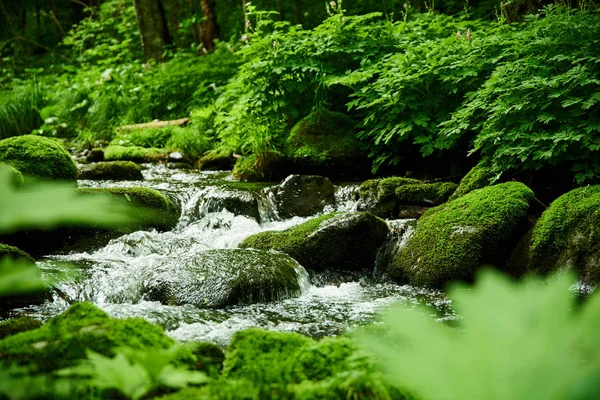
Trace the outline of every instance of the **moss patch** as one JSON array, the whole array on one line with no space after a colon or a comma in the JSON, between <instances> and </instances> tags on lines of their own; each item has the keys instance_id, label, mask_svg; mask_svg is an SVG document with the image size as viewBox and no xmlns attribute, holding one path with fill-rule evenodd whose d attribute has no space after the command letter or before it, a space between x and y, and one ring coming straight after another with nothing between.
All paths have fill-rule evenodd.
<instances>
[{"instance_id":1,"label":"moss patch","mask_svg":"<svg viewBox=\"0 0 600 400\"><path fill-rule=\"evenodd\" d=\"M19 333L36 329L42 326L41 321L31 317L25 316L23 317L15 318L4 321L0 323L0 340L12 335Z\"/></svg>"},{"instance_id":2,"label":"moss patch","mask_svg":"<svg viewBox=\"0 0 600 400\"><path fill-rule=\"evenodd\" d=\"M573 269L578 272L584 281L591 284L596 284L600 282L600 185L596 185L574 189L554 201L537 222L532 232L529 250L528 270L544 274L560 269Z\"/></svg>"},{"instance_id":3,"label":"moss patch","mask_svg":"<svg viewBox=\"0 0 600 400\"><path fill-rule=\"evenodd\" d=\"M472 280L476 270L483 262L490 262L498 266L504 266L502 250L510 246L524 225L530 202L534 195L530 189L518 182L510 182L476 190L453 201L431 209L419 219L415 233L393 258L390 268L390 274L398 281L421 285L441 286L452 280Z\"/></svg>"},{"instance_id":4,"label":"moss patch","mask_svg":"<svg viewBox=\"0 0 600 400\"><path fill-rule=\"evenodd\" d=\"M8 164L14 167L24 175L42 179L73 180L77 179L77 169L75 164L70 155L59 142L45 137L30 135L25 135L10 138L0 141L0 161Z\"/></svg>"},{"instance_id":5,"label":"moss patch","mask_svg":"<svg viewBox=\"0 0 600 400\"><path fill-rule=\"evenodd\" d=\"M266 231L246 238L239 246L243 248L249 247L267 250L278 250L290 255L308 270L319 271L334 269L345 271L357 271L372 269L377 250L382 244L389 232L387 225L384 221L368 213L334 213L317 217L297 226L281 231Z\"/></svg>"},{"instance_id":6,"label":"moss patch","mask_svg":"<svg viewBox=\"0 0 600 400\"><path fill-rule=\"evenodd\" d=\"M139 165L131 161L114 161L110 162L101 162L83 166L79 172L78 179L101 180L143 180L143 176Z\"/></svg>"},{"instance_id":7,"label":"moss patch","mask_svg":"<svg viewBox=\"0 0 600 400\"><path fill-rule=\"evenodd\" d=\"M136 146L130 146L110 145L104 149L104 159L107 161L130 161L138 163L163 161L167 159L169 153L167 150L155 148L147 148Z\"/></svg>"},{"instance_id":8,"label":"moss patch","mask_svg":"<svg viewBox=\"0 0 600 400\"><path fill-rule=\"evenodd\" d=\"M490 168L481 163L474 167L464 176L455 192L450 196L449 200L454 200L476 189L482 188L490 185L490 181L494 176Z\"/></svg>"},{"instance_id":9,"label":"moss patch","mask_svg":"<svg viewBox=\"0 0 600 400\"><path fill-rule=\"evenodd\" d=\"M105 313L90 303L77 303L72 306L64 313L51 319L40 328L10 336L0 341L0 363L16 363L20 365L27 365L38 371L49 371L73 365L78 361L86 358L86 350L90 349L106 356L114 356L116 348L123 347L129 347L134 349L167 348L174 344L174 340L166 336L161 328L140 318L122 320L112 319Z\"/></svg>"},{"instance_id":10,"label":"moss patch","mask_svg":"<svg viewBox=\"0 0 600 400\"><path fill-rule=\"evenodd\" d=\"M16 247L0 243L0 258L5 257L10 257L14 259L24 259L34 264L35 262L33 258L27 253L23 251Z\"/></svg>"},{"instance_id":11,"label":"moss patch","mask_svg":"<svg viewBox=\"0 0 600 400\"><path fill-rule=\"evenodd\" d=\"M199 159L197 163L197 167L201 170L231 170L236 162L235 158L232 157L230 152L226 151L219 151L213 150L204 155Z\"/></svg>"},{"instance_id":12,"label":"moss patch","mask_svg":"<svg viewBox=\"0 0 600 400\"><path fill-rule=\"evenodd\" d=\"M180 211L179 207L163 194L156 190L148 188L136 187L129 187L125 188L88 188L78 189L81 194L100 193L107 193L140 208L138 215L141 220L139 227L144 228L154 228L167 230L173 227L177 222L179 217Z\"/></svg>"},{"instance_id":13,"label":"moss patch","mask_svg":"<svg viewBox=\"0 0 600 400\"><path fill-rule=\"evenodd\" d=\"M367 180L360 185L358 189L359 203L362 210L370 212L382 218L396 218L399 210L399 203L396 194L398 188L410 185L421 185L422 181L410 178L400 177L391 177L387 178Z\"/></svg>"},{"instance_id":14,"label":"moss patch","mask_svg":"<svg viewBox=\"0 0 600 400\"><path fill-rule=\"evenodd\" d=\"M441 182L437 183L424 183L403 185L395 189L395 195L399 203L399 204L422 205L426 206L439 205L447 201L451 194L455 191L458 186L457 184L450 182Z\"/></svg>"},{"instance_id":15,"label":"moss patch","mask_svg":"<svg viewBox=\"0 0 600 400\"><path fill-rule=\"evenodd\" d=\"M270 180L279 180L284 174L284 169L280 168L283 161L278 154L271 152L265 152L267 153L253 154L244 157L238 158L233 168L232 174L234 178L244 181L255 182Z\"/></svg>"},{"instance_id":16,"label":"moss patch","mask_svg":"<svg viewBox=\"0 0 600 400\"><path fill-rule=\"evenodd\" d=\"M0 163L0 169L8 169L10 176L10 181L14 187L20 187L24 182L24 178L21 172L9 165L4 163Z\"/></svg>"}]
</instances>

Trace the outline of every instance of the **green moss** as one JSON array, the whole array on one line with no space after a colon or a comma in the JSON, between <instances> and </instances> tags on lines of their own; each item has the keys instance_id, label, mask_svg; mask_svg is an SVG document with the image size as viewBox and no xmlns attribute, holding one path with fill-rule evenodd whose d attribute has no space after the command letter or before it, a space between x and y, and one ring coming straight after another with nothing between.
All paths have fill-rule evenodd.
<instances>
[{"instance_id":1,"label":"green moss","mask_svg":"<svg viewBox=\"0 0 600 400\"><path fill-rule=\"evenodd\" d=\"M143 180L143 176L139 165L131 161L114 161L110 162L101 162L83 166L79 172L78 179L103 180Z\"/></svg>"},{"instance_id":2,"label":"green moss","mask_svg":"<svg viewBox=\"0 0 600 400\"><path fill-rule=\"evenodd\" d=\"M464 176L455 192L449 198L450 201L458 198L474 190L488 186L491 180L496 175L492 173L490 168L481 163L474 167Z\"/></svg>"},{"instance_id":3,"label":"green moss","mask_svg":"<svg viewBox=\"0 0 600 400\"><path fill-rule=\"evenodd\" d=\"M169 152L167 150L155 148L147 148L136 146L129 146L129 147L117 145L110 145L104 149L104 157L106 161L130 161L139 163L148 162L156 162L164 160L167 158Z\"/></svg>"},{"instance_id":4,"label":"green moss","mask_svg":"<svg viewBox=\"0 0 600 400\"><path fill-rule=\"evenodd\" d=\"M48 138L32 135L26 135L9 138L0 141L0 161L11 165L24 175L42 179L75 180L77 177L77 169L75 164L70 155L59 142Z\"/></svg>"},{"instance_id":5,"label":"green moss","mask_svg":"<svg viewBox=\"0 0 600 400\"><path fill-rule=\"evenodd\" d=\"M251 381L247 380L234 380L218 379L210 382L206 385L200 388L187 388L172 394L161 397L162 400L187 400L194 399L198 400L202 399L207 400L244 400L269 399L271 398L276 399L282 398L277 394L273 397L259 397L260 391L255 387Z\"/></svg>"},{"instance_id":6,"label":"green moss","mask_svg":"<svg viewBox=\"0 0 600 400\"><path fill-rule=\"evenodd\" d=\"M301 120L292 128L286 144L286 155L296 161L305 161L315 165L325 166L339 158L350 158L362 153L361 143L355 138L354 120L343 114L322 109L312 113Z\"/></svg>"},{"instance_id":7,"label":"green moss","mask_svg":"<svg viewBox=\"0 0 600 400\"><path fill-rule=\"evenodd\" d=\"M158 229L171 229L177 222L179 217L180 211L179 207L166 196L158 191L153 189L140 187L123 187L119 188L88 188L78 189L81 194L96 193L106 193L128 202L140 208L139 212L135 214L141 218L140 227L154 227Z\"/></svg>"},{"instance_id":8,"label":"green moss","mask_svg":"<svg viewBox=\"0 0 600 400\"><path fill-rule=\"evenodd\" d=\"M0 243L0 258L7 256L14 258L21 258L35 264L34 259L27 253L23 251L16 247Z\"/></svg>"},{"instance_id":9,"label":"green moss","mask_svg":"<svg viewBox=\"0 0 600 400\"><path fill-rule=\"evenodd\" d=\"M218 378L223 368L223 364L225 357L223 350L213 343L199 342L192 342L184 345L183 358L184 364L192 367L192 369L206 372L208 376L215 379ZM187 356L188 353L191 356Z\"/></svg>"},{"instance_id":10,"label":"green moss","mask_svg":"<svg viewBox=\"0 0 600 400\"><path fill-rule=\"evenodd\" d=\"M436 205L446 202L451 194L457 189L458 185L451 182L440 182L438 183L432 183L428 184L424 183L403 185L396 188L395 193L397 199L400 204Z\"/></svg>"},{"instance_id":11,"label":"green moss","mask_svg":"<svg viewBox=\"0 0 600 400\"><path fill-rule=\"evenodd\" d=\"M233 177L240 180L245 181L255 182L276 179L274 178L279 177L278 164L280 161L280 156L273 152L264 152L266 153L254 154L244 157L238 158L234 166L232 173Z\"/></svg>"},{"instance_id":12,"label":"green moss","mask_svg":"<svg viewBox=\"0 0 600 400\"><path fill-rule=\"evenodd\" d=\"M115 350L121 347L128 347L135 349L168 348L174 344L174 340L166 336L161 328L140 318L120 320L111 318L105 313L90 303L78 303L73 305L64 313L51 319L40 328L10 336L0 341L0 363L16 363L20 365L27 365L37 370L44 371L51 371L73 365L82 359L86 359L86 350L92 350L106 356L115 356Z\"/></svg>"},{"instance_id":13,"label":"green moss","mask_svg":"<svg viewBox=\"0 0 600 400\"><path fill-rule=\"evenodd\" d=\"M201 170L231 170L236 160L231 156L231 151L221 150L213 150L199 158L197 163L197 167Z\"/></svg>"},{"instance_id":14,"label":"green moss","mask_svg":"<svg viewBox=\"0 0 600 400\"><path fill-rule=\"evenodd\" d=\"M578 272L586 282L593 284L600 282L600 263L597 258L600 254L600 185L596 185L574 189L555 200L536 223L532 233L529 251L530 263L527 269L542 273L546 273L565 268L572 268Z\"/></svg>"},{"instance_id":15,"label":"green moss","mask_svg":"<svg viewBox=\"0 0 600 400\"><path fill-rule=\"evenodd\" d=\"M397 218L399 202L396 193L398 188L409 185L419 185L424 183L416 179L401 177L390 177L388 178L367 180L360 185L358 189L359 198L359 202L363 205L365 210L383 218Z\"/></svg>"},{"instance_id":16,"label":"green moss","mask_svg":"<svg viewBox=\"0 0 600 400\"><path fill-rule=\"evenodd\" d=\"M498 265L503 265L503 261L496 259L503 247L509 243L524 221L531 201L534 195L530 189L518 182L511 182L476 190L455 200L429 210L419 219L415 233L393 258L390 273L396 280L419 285L441 286L452 280L471 280L477 268L484 262L492 262Z\"/></svg>"},{"instance_id":17,"label":"green moss","mask_svg":"<svg viewBox=\"0 0 600 400\"><path fill-rule=\"evenodd\" d=\"M373 267L377 250L382 244L389 232L387 225L384 221L368 213L339 213L327 214L310 220L297 226L281 231L266 231L249 237L240 243L239 247L281 251L291 256L309 271L339 270L344 271L362 271Z\"/></svg>"},{"instance_id":18,"label":"green moss","mask_svg":"<svg viewBox=\"0 0 600 400\"><path fill-rule=\"evenodd\" d=\"M0 323L0 340L12 335L19 333L36 329L42 326L42 324L40 320L27 316L15 318L4 321Z\"/></svg>"},{"instance_id":19,"label":"green moss","mask_svg":"<svg viewBox=\"0 0 600 400\"><path fill-rule=\"evenodd\" d=\"M9 165L4 163L0 163L0 169L4 168L9 170L11 181L14 187L20 187L24 182L24 178L21 172Z\"/></svg>"}]
</instances>

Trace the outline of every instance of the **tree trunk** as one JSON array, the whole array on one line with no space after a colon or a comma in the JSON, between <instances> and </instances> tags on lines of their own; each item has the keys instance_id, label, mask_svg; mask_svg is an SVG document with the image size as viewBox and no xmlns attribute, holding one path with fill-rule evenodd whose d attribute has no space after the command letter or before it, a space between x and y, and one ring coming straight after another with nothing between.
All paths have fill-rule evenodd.
<instances>
[{"instance_id":1,"label":"tree trunk","mask_svg":"<svg viewBox=\"0 0 600 400\"><path fill-rule=\"evenodd\" d=\"M163 47L171 43L171 39L168 28L163 6L161 0L133 0L143 48L146 60L154 60L158 61L162 60Z\"/></svg>"},{"instance_id":2,"label":"tree trunk","mask_svg":"<svg viewBox=\"0 0 600 400\"><path fill-rule=\"evenodd\" d=\"M215 49L214 40L220 37L220 28L217 22L217 18L215 10L215 0L201 0L201 6L204 18L201 24L201 41L204 48L209 52Z\"/></svg>"}]
</instances>

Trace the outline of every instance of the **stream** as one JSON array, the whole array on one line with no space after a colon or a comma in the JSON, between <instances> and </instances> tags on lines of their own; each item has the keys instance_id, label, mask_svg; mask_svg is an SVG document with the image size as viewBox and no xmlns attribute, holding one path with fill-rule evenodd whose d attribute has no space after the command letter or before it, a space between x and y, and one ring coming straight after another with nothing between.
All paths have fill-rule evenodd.
<instances>
[{"instance_id":1,"label":"stream","mask_svg":"<svg viewBox=\"0 0 600 400\"><path fill-rule=\"evenodd\" d=\"M374 322L379 314L389 305L400 302L413 306L424 304L430 306L439 320L455 319L450 301L439 291L402 285L366 277L343 283L323 277L317 282L304 282L303 294L299 297L271 303L228 307L217 309L204 309L189 305L169 306L146 300L141 292L145 283L165 260L213 249L234 249L241 241L250 235L268 230L282 230L299 224L311 218L280 219L270 206L267 196L259 201L261 224L250 218L234 214L218 207L219 190L234 183L229 172L200 172L192 170L169 169L161 165L144 165L144 181L79 181L79 187L112 187L143 186L159 190L181 205L182 212L176 228L167 232L137 231L113 240L97 251L43 257L38 262L44 276L58 279L56 285L73 300L93 302L112 316L120 318L142 317L163 327L171 337L184 341L209 341L225 347L235 332L250 327L259 327L271 330L298 332L316 338L340 334L354 327ZM60 313L68 307L67 302L55 295L53 301L28 309L26 313L46 319ZM355 206L348 194L353 186L336 187L336 206L325 211L352 211ZM259 191L270 184L238 185L239 189ZM388 221L391 227L404 221Z\"/></svg>"}]
</instances>

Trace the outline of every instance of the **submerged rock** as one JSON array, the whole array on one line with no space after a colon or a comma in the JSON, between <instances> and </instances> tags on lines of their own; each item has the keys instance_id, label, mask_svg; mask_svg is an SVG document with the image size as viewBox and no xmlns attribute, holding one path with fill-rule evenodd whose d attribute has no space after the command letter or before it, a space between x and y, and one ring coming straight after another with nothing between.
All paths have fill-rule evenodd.
<instances>
[{"instance_id":1,"label":"submerged rock","mask_svg":"<svg viewBox=\"0 0 600 400\"><path fill-rule=\"evenodd\" d=\"M516 240L526 230L527 212L534 195L529 188L519 182L510 182L476 190L455 200L429 210L418 220L416 231L394 257L389 268L390 275L397 281L420 285L441 286L453 280L472 280L476 271L482 264L487 263L502 267Z\"/></svg>"},{"instance_id":2,"label":"submerged rock","mask_svg":"<svg viewBox=\"0 0 600 400\"><path fill-rule=\"evenodd\" d=\"M281 231L268 231L249 236L238 247L281 251L291 256L311 272L320 272L328 270L353 271L372 271L378 249L384 242L389 232L387 224L382 220L368 213L335 213L317 217L297 226Z\"/></svg>"},{"instance_id":3,"label":"submerged rock","mask_svg":"<svg viewBox=\"0 0 600 400\"><path fill-rule=\"evenodd\" d=\"M290 175L278 186L271 188L267 191L267 195L271 198L281 218L290 218L296 216L304 217L313 215L322 212L327 205L333 205L335 201L334 191L334 187L331 181L327 178L321 176L311 175Z\"/></svg>"},{"instance_id":4,"label":"submerged rock","mask_svg":"<svg viewBox=\"0 0 600 400\"><path fill-rule=\"evenodd\" d=\"M523 238L509 259L508 268L520 272L534 272L540 274L546 274L561 270L574 270L585 284L596 285L600 282L600 216L598 212L600 208L600 185L594 185L575 189L559 197L546 209L531 231Z\"/></svg>"},{"instance_id":5,"label":"submerged rock","mask_svg":"<svg viewBox=\"0 0 600 400\"><path fill-rule=\"evenodd\" d=\"M209 213L226 210L235 215L242 215L260 222L260 215L258 198L252 191L240 190L223 186L205 188L198 201L197 206L198 214L202 217Z\"/></svg>"},{"instance_id":6,"label":"submerged rock","mask_svg":"<svg viewBox=\"0 0 600 400\"><path fill-rule=\"evenodd\" d=\"M182 259L170 260L159 268L148 284L146 290L146 298L169 305L178 305L189 304L199 307L223 307L232 305L270 302L298 296L301 294L307 281L306 272L302 266L285 254L256 250L227 249L201 251Z\"/></svg>"},{"instance_id":7,"label":"submerged rock","mask_svg":"<svg viewBox=\"0 0 600 400\"><path fill-rule=\"evenodd\" d=\"M14 167L24 175L30 177L43 179L66 180L70 180L74 181L77 177L77 168L75 163L65 148L57 141L44 137L33 135L25 135L8 138L0 141L0 162L6 163Z\"/></svg>"},{"instance_id":8,"label":"submerged rock","mask_svg":"<svg viewBox=\"0 0 600 400\"><path fill-rule=\"evenodd\" d=\"M78 179L97 180L142 180L144 179L139 165L131 161L114 161L110 162L103 162L84 165L79 169Z\"/></svg>"}]
</instances>

